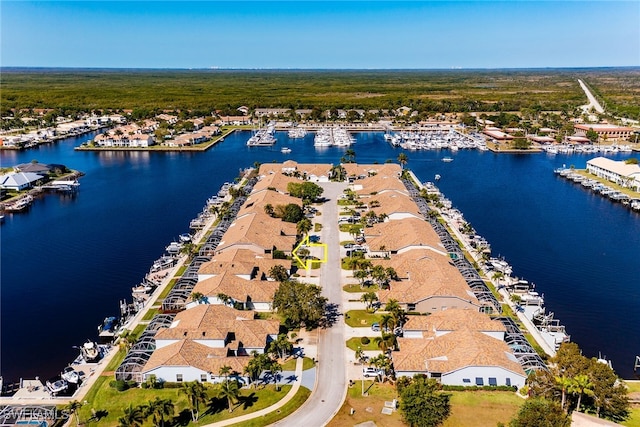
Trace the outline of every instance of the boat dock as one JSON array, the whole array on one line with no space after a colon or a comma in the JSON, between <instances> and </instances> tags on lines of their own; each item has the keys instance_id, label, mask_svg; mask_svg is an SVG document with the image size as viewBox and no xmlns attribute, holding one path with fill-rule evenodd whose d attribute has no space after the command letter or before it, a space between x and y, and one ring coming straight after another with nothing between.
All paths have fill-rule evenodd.
<instances>
[{"instance_id":1,"label":"boat dock","mask_svg":"<svg viewBox=\"0 0 640 427\"><path fill-rule=\"evenodd\" d=\"M564 167L555 169L554 173L558 176L577 184L584 188L609 199L613 202L620 203L632 210L640 213L640 194L626 188L617 189L612 187L613 183L607 181L593 175L589 174L583 170L576 170Z\"/></svg>"},{"instance_id":2,"label":"boat dock","mask_svg":"<svg viewBox=\"0 0 640 427\"><path fill-rule=\"evenodd\" d=\"M452 206L451 202L444 197L433 183L422 184L414 174L409 172L419 187L432 194L438 194L443 206L436 211L446 223L448 228L479 267L479 272L485 282L490 282L502 297L502 303L507 304L543 351L550 356L554 356L560 344L569 341L570 337L559 320L553 318L553 313L546 313L544 306L544 298L534 290L535 286L524 280L512 277L512 267L505 261L498 258L491 258L487 261L488 242L476 233L460 212Z\"/></svg>"}]
</instances>

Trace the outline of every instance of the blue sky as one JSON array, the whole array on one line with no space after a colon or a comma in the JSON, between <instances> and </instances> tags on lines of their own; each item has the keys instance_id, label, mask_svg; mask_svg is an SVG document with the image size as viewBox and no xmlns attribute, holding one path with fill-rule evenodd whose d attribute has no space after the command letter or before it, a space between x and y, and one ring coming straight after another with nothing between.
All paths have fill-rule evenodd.
<instances>
[{"instance_id":1,"label":"blue sky","mask_svg":"<svg viewBox=\"0 0 640 427\"><path fill-rule=\"evenodd\" d=\"M640 1L449 1L422 2L358 1L208 2L47 1L39 2L1 0L0 5L0 65L5 66L164 68L450 68L588 67L597 66L640 66Z\"/></svg>"}]
</instances>

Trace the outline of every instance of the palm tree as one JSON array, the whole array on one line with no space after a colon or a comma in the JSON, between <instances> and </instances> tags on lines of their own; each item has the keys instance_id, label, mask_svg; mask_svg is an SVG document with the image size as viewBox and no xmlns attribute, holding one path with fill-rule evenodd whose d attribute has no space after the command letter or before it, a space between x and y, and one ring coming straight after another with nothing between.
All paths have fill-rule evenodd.
<instances>
[{"instance_id":1,"label":"palm tree","mask_svg":"<svg viewBox=\"0 0 640 427\"><path fill-rule=\"evenodd\" d=\"M396 320L394 316L391 314L383 314L380 320L380 326L382 330L391 330L391 331L395 328L396 324Z\"/></svg>"},{"instance_id":2,"label":"palm tree","mask_svg":"<svg viewBox=\"0 0 640 427\"><path fill-rule=\"evenodd\" d=\"M583 374L577 376L573 378L572 382L568 389L569 392L574 395L578 394L578 399L576 409L580 412L581 400L583 395L591 396L595 393L593 392L594 384L590 380L589 376Z\"/></svg>"},{"instance_id":3,"label":"palm tree","mask_svg":"<svg viewBox=\"0 0 640 427\"><path fill-rule=\"evenodd\" d=\"M174 411L174 405L172 401L168 399L161 399L160 397L156 397L155 400L150 400L145 407L146 417L152 416L154 426L164 426L164 415L168 416L173 415Z\"/></svg>"},{"instance_id":4,"label":"palm tree","mask_svg":"<svg viewBox=\"0 0 640 427\"><path fill-rule=\"evenodd\" d=\"M361 297L361 301L365 303L366 311L368 311L371 309L373 302L377 301L379 299L378 298L375 292L365 292Z\"/></svg>"},{"instance_id":5,"label":"palm tree","mask_svg":"<svg viewBox=\"0 0 640 427\"><path fill-rule=\"evenodd\" d=\"M232 372L232 368L229 366L227 365L225 365L219 368L218 374L225 377L225 383L227 383L229 374Z\"/></svg>"},{"instance_id":6,"label":"palm tree","mask_svg":"<svg viewBox=\"0 0 640 427\"><path fill-rule=\"evenodd\" d=\"M205 301L206 299L205 295L199 292L194 292L190 295L192 300L198 304L199 304Z\"/></svg>"},{"instance_id":7,"label":"palm tree","mask_svg":"<svg viewBox=\"0 0 640 427\"><path fill-rule=\"evenodd\" d=\"M275 380L276 390L279 390L279 382L278 380L279 374L283 369L281 364L276 361L273 361L270 365L270 369L273 375Z\"/></svg>"},{"instance_id":8,"label":"palm tree","mask_svg":"<svg viewBox=\"0 0 640 427\"><path fill-rule=\"evenodd\" d=\"M390 350L395 349L397 342L396 336L392 333L390 334L382 333L382 337L376 337L374 341L381 351L385 354Z\"/></svg>"},{"instance_id":9,"label":"palm tree","mask_svg":"<svg viewBox=\"0 0 640 427\"><path fill-rule=\"evenodd\" d=\"M274 208L272 204L266 204L264 207L264 212L271 217L273 217L275 212Z\"/></svg>"},{"instance_id":10,"label":"palm tree","mask_svg":"<svg viewBox=\"0 0 640 427\"><path fill-rule=\"evenodd\" d=\"M353 277L357 279L358 279L361 288L363 287L366 280L369 275L370 274L366 271L360 269L353 272Z\"/></svg>"},{"instance_id":11,"label":"palm tree","mask_svg":"<svg viewBox=\"0 0 640 427\"><path fill-rule=\"evenodd\" d=\"M387 303L385 307L385 311L387 311L393 313L401 309L401 308L398 301L394 299L390 299Z\"/></svg>"},{"instance_id":12,"label":"palm tree","mask_svg":"<svg viewBox=\"0 0 640 427\"><path fill-rule=\"evenodd\" d=\"M69 413L69 414L74 415L76 422L76 424L79 424L78 414L78 410L82 407L82 404L76 400L73 400L66 405L65 408Z\"/></svg>"},{"instance_id":13,"label":"palm tree","mask_svg":"<svg viewBox=\"0 0 640 427\"><path fill-rule=\"evenodd\" d=\"M230 414L233 410L233 403L237 401L240 394L239 386L238 381L234 380L235 381L228 381L222 384L221 389L218 395L219 398L226 398L228 403L228 407Z\"/></svg>"},{"instance_id":14,"label":"palm tree","mask_svg":"<svg viewBox=\"0 0 640 427\"><path fill-rule=\"evenodd\" d=\"M403 171L404 169L404 167L408 161L408 159L407 155L403 152L401 152L398 156L397 160L401 165Z\"/></svg>"},{"instance_id":15,"label":"palm tree","mask_svg":"<svg viewBox=\"0 0 640 427\"><path fill-rule=\"evenodd\" d=\"M276 340L272 341L270 344L269 351L274 354L279 358L284 359L288 353L292 351L293 345L288 339L286 334L279 334Z\"/></svg>"},{"instance_id":16,"label":"palm tree","mask_svg":"<svg viewBox=\"0 0 640 427\"><path fill-rule=\"evenodd\" d=\"M194 422L198 420L199 414L199 404L205 402L207 398L207 394L204 385L196 381L184 383L180 391L187 396L188 404L192 415L192 419Z\"/></svg>"},{"instance_id":17,"label":"palm tree","mask_svg":"<svg viewBox=\"0 0 640 427\"><path fill-rule=\"evenodd\" d=\"M301 220L296 224L296 228L298 235L303 236L309 233L309 232L313 227L312 223L311 222L308 218L305 218Z\"/></svg>"},{"instance_id":18,"label":"palm tree","mask_svg":"<svg viewBox=\"0 0 640 427\"><path fill-rule=\"evenodd\" d=\"M345 151L345 156L348 160L349 164L350 163L354 162L356 156L356 152L352 149L350 148Z\"/></svg>"},{"instance_id":19,"label":"palm tree","mask_svg":"<svg viewBox=\"0 0 640 427\"><path fill-rule=\"evenodd\" d=\"M131 403L128 407L124 409L124 416L118 419L119 427L141 427L145 420L145 416L143 408L139 406L134 407Z\"/></svg>"},{"instance_id":20,"label":"palm tree","mask_svg":"<svg viewBox=\"0 0 640 427\"><path fill-rule=\"evenodd\" d=\"M566 399L566 395L568 388L572 385L573 381L572 379L563 375L561 376L556 376L555 379L556 383L561 389L561 407L564 411L565 407Z\"/></svg>"}]
</instances>

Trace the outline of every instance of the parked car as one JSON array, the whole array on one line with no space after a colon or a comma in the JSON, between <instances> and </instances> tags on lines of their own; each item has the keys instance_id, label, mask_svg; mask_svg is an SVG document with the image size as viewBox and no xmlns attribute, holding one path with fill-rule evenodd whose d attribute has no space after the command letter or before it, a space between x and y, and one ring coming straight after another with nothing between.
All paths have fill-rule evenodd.
<instances>
[{"instance_id":1,"label":"parked car","mask_svg":"<svg viewBox=\"0 0 640 427\"><path fill-rule=\"evenodd\" d=\"M380 332L381 328L380 329L380 324L376 322L377 323L373 323L371 326L372 331L376 332Z\"/></svg>"},{"instance_id":2,"label":"parked car","mask_svg":"<svg viewBox=\"0 0 640 427\"><path fill-rule=\"evenodd\" d=\"M349 249L350 249L354 247L354 244L352 243L348 243L344 245L344 248Z\"/></svg>"},{"instance_id":3,"label":"parked car","mask_svg":"<svg viewBox=\"0 0 640 427\"><path fill-rule=\"evenodd\" d=\"M363 368L363 376L366 377L376 377L382 375L384 372L381 370L375 368L369 367L365 368Z\"/></svg>"}]
</instances>

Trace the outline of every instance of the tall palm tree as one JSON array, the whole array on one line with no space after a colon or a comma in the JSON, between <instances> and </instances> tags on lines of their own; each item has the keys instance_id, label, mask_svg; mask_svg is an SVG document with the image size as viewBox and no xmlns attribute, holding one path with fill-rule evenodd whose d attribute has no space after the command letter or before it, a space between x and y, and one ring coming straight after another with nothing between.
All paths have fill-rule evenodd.
<instances>
[{"instance_id":1,"label":"tall palm tree","mask_svg":"<svg viewBox=\"0 0 640 427\"><path fill-rule=\"evenodd\" d=\"M76 422L76 424L79 424L78 414L78 410L82 407L82 403L78 402L77 400L73 400L66 405L65 408L69 413L69 414L74 415Z\"/></svg>"},{"instance_id":2,"label":"tall palm tree","mask_svg":"<svg viewBox=\"0 0 640 427\"><path fill-rule=\"evenodd\" d=\"M220 367L218 374L225 377L225 383L227 383L229 374L232 372L232 368L229 366L227 365L223 365L225 366Z\"/></svg>"},{"instance_id":3,"label":"tall palm tree","mask_svg":"<svg viewBox=\"0 0 640 427\"><path fill-rule=\"evenodd\" d=\"M124 416L118 419L119 427L141 427L145 420L145 414L142 406L134 406L130 403L129 406L124 409Z\"/></svg>"},{"instance_id":4,"label":"tall palm tree","mask_svg":"<svg viewBox=\"0 0 640 427\"><path fill-rule=\"evenodd\" d=\"M279 373L282 372L283 368L281 364L274 360L270 365L270 369L274 377L276 388L276 390L279 390L279 383L278 379L279 377Z\"/></svg>"},{"instance_id":5,"label":"tall palm tree","mask_svg":"<svg viewBox=\"0 0 640 427\"><path fill-rule=\"evenodd\" d=\"M574 395L578 394L577 408L576 406L577 411L580 411L581 399L583 395L591 396L595 393L593 391L594 385L591 381L588 375L581 374L574 377L568 389L569 392Z\"/></svg>"},{"instance_id":6,"label":"tall palm tree","mask_svg":"<svg viewBox=\"0 0 640 427\"><path fill-rule=\"evenodd\" d=\"M172 401L168 399L161 399L160 397L156 397L155 400L150 400L145 407L147 417L151 416L153 420L153 424L156 426L164 426L164 419L165 415L168 416L173 415L174 411L174 405Z\"/></svg>"},{"instance_id":7,"label":"tall palm tree","mask_svg":"<svg viewBox=\"0 0 640 427\"><path fill-rule=\"evenodd\" d=\"M404 169L404 167L408 161L408 159L407 155L403 152L401 152L398 156L397 160L401 165L403 171Z\"/></svg>"},{"instance_id":8,"label":"tall palm tree","mask_svg":"<svg viewBox=\"0 0 640 427\"><path fill-rule=\"evenodd\" d=\"M221 388L218 395L221 398L226 398L228 403L228 407L230 414L233 410L233 403L237 401L240 394L239 386L238 381L234 380L232 381L228 381L222 384Z\"/></svg>"},{"instance_id":9,"label":"tall palm tree","mask_svg":"<svg viewBox=\"0 0 640 427\"><path fill-rule=\"evenodd\" d=\"M391 330L391 331L395 328L396 324L396 320L394 316L391 314L383 314L380 320L380 326L382 330Z\"/></svg>"},{"instance_id":10,"label":"tall palm tree","mask_svg":"<svg viewBox=\"0 0 640 427\"><path fill-rule=\"evenodd\" d=\"M354 162L356 156L356 152L352 149L350 148L345 151L345 156L348 160L349 164L350 163Z\"/></svg>"},{"instance_id":11,"label":"tall palm tree","mask_svg":"<svg viewBox=\"0 0 640 427\"><path fill-rule=\"evenodd\" d=\"M373 303L374 302L378 300L378 298L375 292L365 292L361 297L361 301L365 303L366 312L367 310L368 312L371 308Z\"/></svg>"},{"instance_id":12,"label":"tall palm tree","mask_svg":"<svg viewBox=\"0 0 640 427\"><path fill-rule=\"evenodd\" d=\"M556 376L555 378L556 384L560 387L561 391L561 408L565 411L566 395L567 391L570 386L572 385L573 381L571 378L567 377L564 375L560 376Z\"/></svg>"},{"instance_id":13,"label":"tall palm tree","mask_svg":"<svg viewBox=\"0 0 640 427\"><path fill-rule=\"evenodd\" d=\"M187 396L188 404L192 415L192 419L194 422L198 420L199 416L199 404L205 402L207 398L207 394L204 385L196 381L184 383L180 391Z\"/></svg>"}]
</instances>

